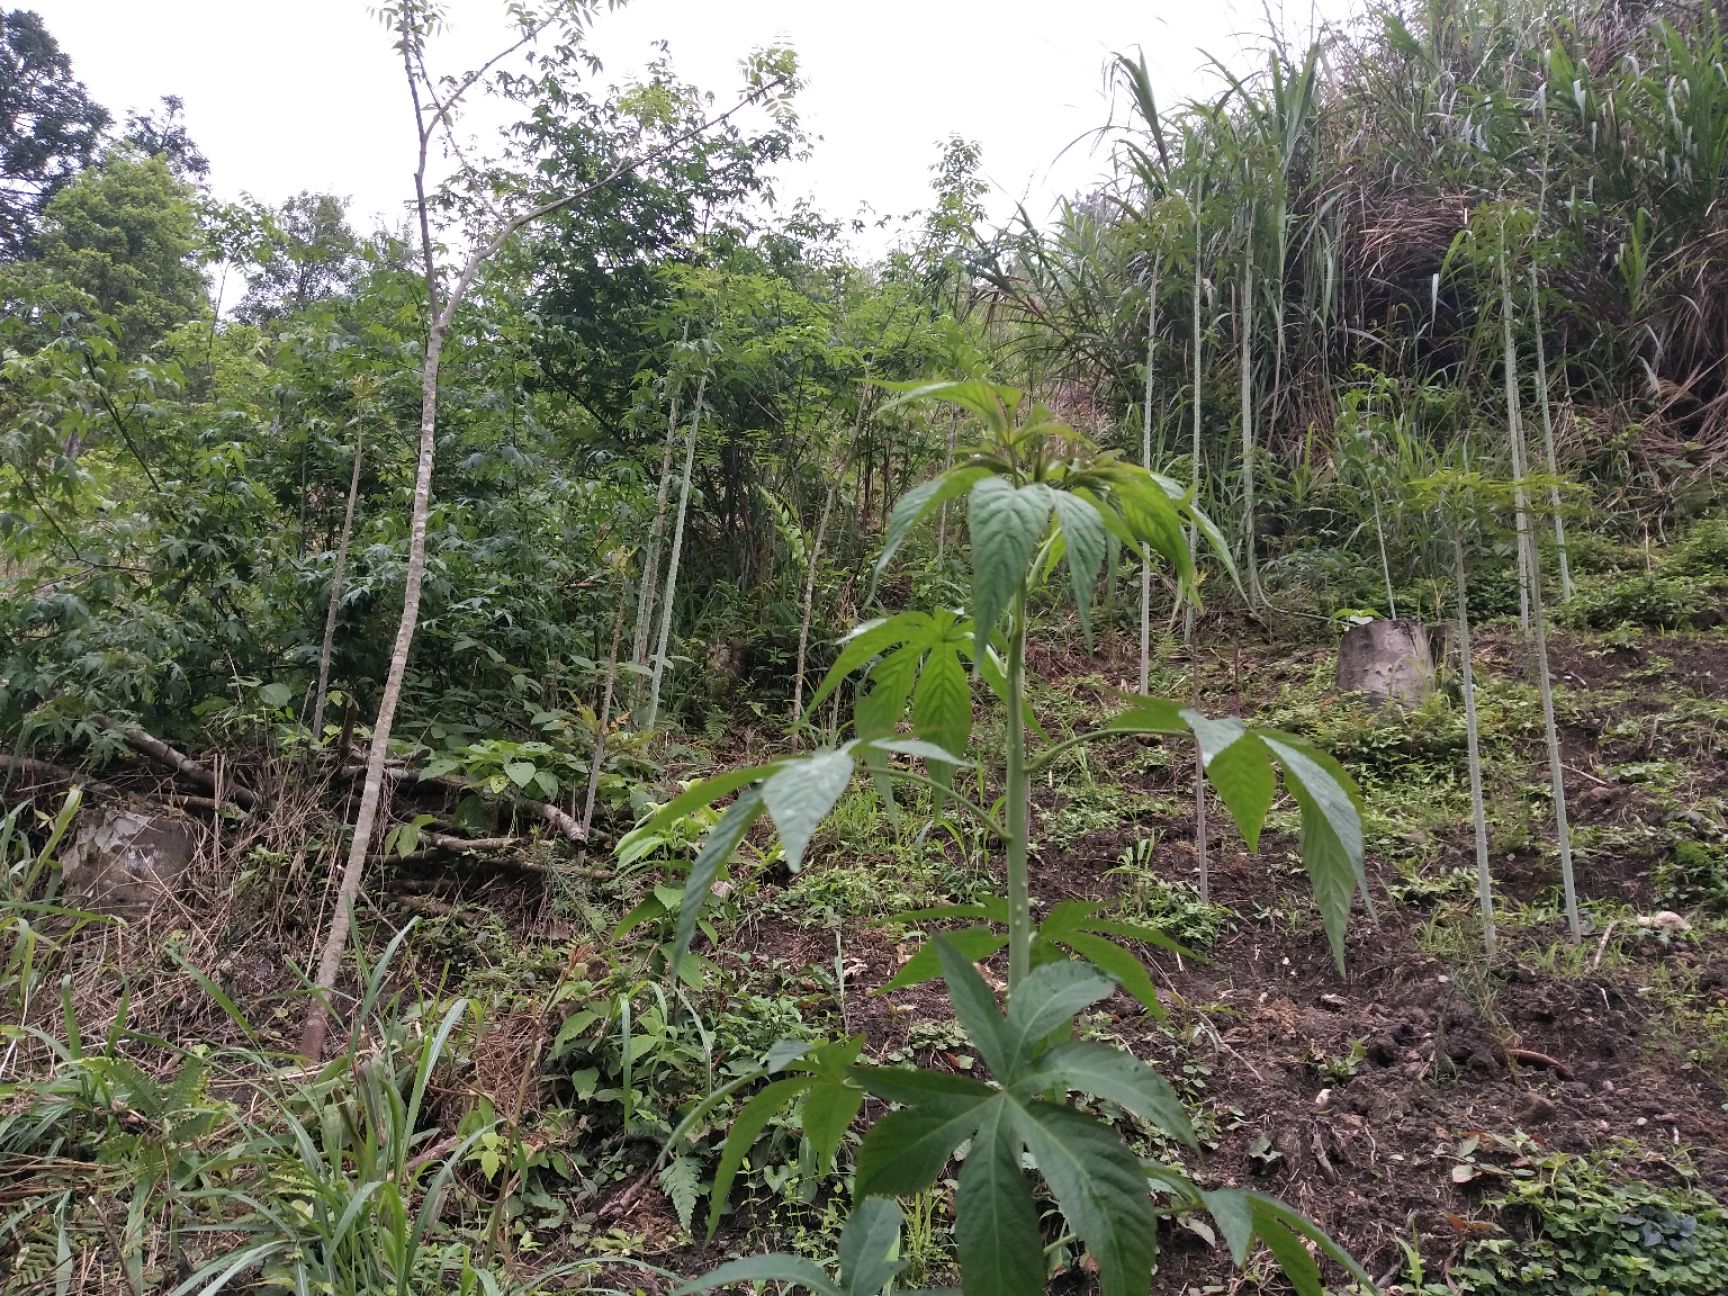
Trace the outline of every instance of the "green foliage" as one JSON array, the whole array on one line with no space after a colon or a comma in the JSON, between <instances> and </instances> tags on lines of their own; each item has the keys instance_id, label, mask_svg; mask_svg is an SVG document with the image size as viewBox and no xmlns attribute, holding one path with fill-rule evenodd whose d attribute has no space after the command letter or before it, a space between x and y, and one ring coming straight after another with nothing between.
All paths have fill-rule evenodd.
<instances>
[{"instance_id":1,"label":"green foliage","mask_svg":"<svg viewBox=\"0 0 1728 1296\"><path fill-rule=\"evenodd\" d=\"M60 191L43 208L43 228L37 239L41 273L54 283L67 285L87 295L98 310L114 318L121 357L132 360L158 345L173 328L208 312L204 275L197 262L202 245L189 189L172 176L164 161L116 147L94 168Z\"/></svg>"},{"instance_id":2,"label":"green foliage","mask_svg":"<svg viewBox=\"0 0 1728 1296\"><path fill-rule=\"evenodd\" d=\"M1653 880L1658 898L1664 905L1681 909L1698 908L1718 913L1728 911L1728 848L1720 842L1709 842L1683 837L1673 842L1670 856L1657 867Z\"/></svg>"},{"instance_id":3,"label":"green foliage","mask_svg":"<svg viewBox=\"0 0 1728 1296\"><path fill-rule=\"evenodd\" d=\"M1694 1186L1662 1187L1635 1179L1621 1179L1614 1165L1597 1165L1577 1157L1553 1155L1517 1167L1505 1192L1488 1198L1486 1205L1501 1211L1513 1233L1506 1236L1472 1240L1461 1261L1450 1266L1451 1289L1472 1296L1517 1292L1526 1296L1611 1296L1634 1291L1662 1292L1666 1296L1707 1296L1728 1283L1728 1217L1714 1197Z\"/></svg>"},{"instance_id":4,"label":"green foliage","mask_svg":"<svg viewBox=\"0 0 1728 1296\"><path fill-rule=\"evenodd\" d=\"M91 100L84 86L73 77L71 62L34 11L16 9L0 13L0 158L0 173L8 181L0 190L0 260L17 260L28 249L42 206L94 159L102 132L109 123L109 113Z\"/></svg>"}]
</instances>

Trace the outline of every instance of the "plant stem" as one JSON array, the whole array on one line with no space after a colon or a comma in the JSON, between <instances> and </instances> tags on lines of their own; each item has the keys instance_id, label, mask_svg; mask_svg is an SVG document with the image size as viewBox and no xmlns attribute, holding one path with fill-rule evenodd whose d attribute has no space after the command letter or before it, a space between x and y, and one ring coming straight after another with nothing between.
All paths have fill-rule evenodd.
<instances>
[{"instance_id":1,"label":"plant stem","mask_svg":"<svg viewBox=\"0 0 1728 1296\"><path fill-rule=\"evenodd\" d=\"M1025 689L1026 597L1024 586L1015 597L1011 613L1006 674L1007 741L1004 792L1006 804L1006 875L1009 911L1009 986L1010 994L1029 972L1033 929L1031 916L1028 869L1028 848L1030 779L1027 767L1024 710Z\"/></svg>"},{"instance_id":2,"label":"plant stem","mask_svg":"<svg viewBox=\"0 0 1728 1296\"><path fill-rule=\"evenodd\" d=\"M357 426L351 478L333 573L319 664L319 670L311 730L314 742L321 745L328 692L329 677L337 619L344 583L363 459L363 428Z\"/></svg>"},{"instance_id":3,"label":"plant stem","mask_svg":"<svg viewBox=\"0 0 1728 1296\"><path fill-rule=\"evenodd\" d=\"M667 657L681 556L686 526L694 463L708 374L704 373L698 383L686 449L677 511L665 585L656 653L654 657L644 729L652 731L657 723L661 688Z\"/></svg>"},{"instance_id":4,"label":"plant stem","mask_svg":"<svg viewBox=\"0 0 1728 1296\"><path fill-rule=\"evenodd\" d=\"M1157 318L1157 297L1160 265L1155 261L1148 289L1148 324L1143 405L1142 466L1150 472L1152 466L1152 409ZM1145 695L1149 686L1152 563L1150 546L1142 544L1141 549L1141 587L1139 665L1139 692Z\"/></svg>"},{"instance_id":5,"label":"plant stem","mask_svg":"<svg viewBox=\"0 0 1728 1296\"><path fill-rule=\"evenodd\" d=\"M1193 499L1198 503L1201 481L1202 441L1202 246L1201 208L1197 197L1194 208L1193 355L1194 372L1191 482ZM1195 845L1199 892L1202 902L1209 901L1209 873L1204 762L1197 746L1195 760ZM1198 670L1193 646L1195 621L1193 596L1191 591L1184 611L1184 645L1190 673L1190 701L1198 703ZM1198 529L1190 525L1187 532L1190 570L1198 559Z\"/></svg>"},{"instance_id":6,"label":"plant stem","mask_svg":"<svg viewBox=\"0 0 1728 1296\"><path fill-rule=\"evenodd\" d=\"M1244 285L1239 301L1238 318L1240 357L1240 405L1243 488L1244 550L1248 602L1251 611L1259 611L1264 601L1260 589L1256 553L1253 394L1253 343L1252 334L1254 278L1252 210L1250 208Z\"/></svg>"},{"instance_id":7,"label":"plant stem","mask_svg":"<svg viewBox=\"0 0 1728 1296\"><path fill-rule=\"evenodd\" d=\"M1533 265L1531 272L1534 311L1532 323L1535 343L1536 379L1543 429L1544 446L1548 470L1551 475L1549 501L1553 516L1561 596L1563 601L1570 601L1575 591L1570 569L1559 482L1559 469L1555 444L1540 306L1540 292L1536 269Z\"/></svg>"},{"instance_id":8,"label":"plant stem","mask_svg":"<svg viewBox=\"0 0 1728 1296\"><path fill-rule=\"evenodd\" d=\"M1466 725L1468 769L1478 877L1477 887L1486 954L1491 961L1496 954L1496 942L1492 887L1475 696L1463 540L1456 529L1453 537L1454 575L1456 590L1456 618Z\"/></svg>"}]
</instances>

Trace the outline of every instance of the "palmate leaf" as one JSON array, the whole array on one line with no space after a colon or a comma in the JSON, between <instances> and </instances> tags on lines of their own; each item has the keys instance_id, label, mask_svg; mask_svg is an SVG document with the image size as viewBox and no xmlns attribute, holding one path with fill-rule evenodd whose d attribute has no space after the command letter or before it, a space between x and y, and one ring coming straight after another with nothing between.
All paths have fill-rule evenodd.
<instances>
[{"instance_id":1,"label":"palmate leaf","mask_svg":"<svg viewBox=\"0 0 1728 1296\"><path fill-rule=\"evenodd\" d=\"M914 690L912 705L913 728L918 737L948 752L960 753L965 750L972 729L973 711L969 677L957 653L935 649L928 654ZM955 767L947 764L932 764L931 776L944 783L951 782Z\"/></svg>"},{"instance_id":2,"label":"palmate leaf","mask_svg":"<svg viewBox=\"0 0 1728 1296\"><path fill-rule=\"evenodd\" d=\"M1156 1255L1156 1217L1139 1160L1108 1127L1067 1107L1034 1100L1011 1108L1015 1129L1033 1155L1070 1228L1081 1238L1098 1267L1102 1296L1146 1296Z\"/></svg>"},{"instance_id":3,"label":"palmate leaf","mask_svg":"<svg viewBox=\"0 0 1728 1296\"><path fill-rule=\"evenodd\" d=\"M1005 1089L942 1073L857 1068L851 1074L876 1096L908 1104L873 1126L859 1151L856 1191L860 1194L916 1192L936 1178L961 1140L974 1139L962 1177L957 1228L968 1292L978 1296L1022 1296L1042 1288L1041 1248L1033 1261L1021 1235L1036 1238L1036 1222L1020 1167L1019 1146L1030 1148L1065 1217L1098 1263L1102 1288L1113 1296L1144 1296L1156 1250L1155 1219L1140 1161L1105 1124L1040 1098L1044 1089L1103 1089L1108 1097L1192 1137L1185 1121L1165 1110L1175 1096L1147 1078L1150 1069L1130 1057L1113 1066L1086 1049L1072 1054L1078 1064L1073 1074L1047 1062L1065 1054L1047 1043L1082 1008L1111 992L1111 982L1083 964L1063 962L1039 967L1014 991L1005 1016L975 965L943 937L933 943L961 1026ZM1012 1265L991 1257L991 1248L1014 1248Z\"/></svg>"},{"instance_id":4,"label":"palmate leaf","mask_svg":"<svg viewBox=\"0 0 1728 1296\"><path fill-rule=\"evenodd\" d=\"M1024 582L1053 505L1053 493L1049 486L1037 482L1018 487L1002 477L985 476L972 486L969 499L969 524L973 564L973 604L975 635L979 645L989 644L994 627Z\"/></svg>"},{"instance_id":5,"label":"palmate leaf","mask_svg":"<svg viewBox=\"0 0 1728 1296\"><path fill-rule=\"evenodd\" d=\"M1083 1009L1107 997L1115 989L1113 982L1084 963L1064 961L1047 964L1034 970L1015 991L1010 1000L1004 1038L1009 1060L1002 1066L993 1066L991 1070L1006 1082L1016 1079L1019 1071L1037 1055L1036 1046ZM955 980L945 961L944 971L952 988ZM994 996L990 1008L995 1013Z\"/></svg>"},{"instance_id":6,"label":"palmate leaf","mask_svg":"<svg viewBox=\"0 0 1728 1296\"><path fill-rule=\"evenodd\" d=\"M1189 1146L1198 1148L1197 1138L1178 1096L1168 1082L1151 1066L1123 1050L1089 1041L1068 1041L1057 1045L1039 1059L1037 1065L1020 1079L1018 1087L1032 1093L1056 1089L1076 1091L1108 1101L1140 1117Z\"/></svg>"}]
</instances>

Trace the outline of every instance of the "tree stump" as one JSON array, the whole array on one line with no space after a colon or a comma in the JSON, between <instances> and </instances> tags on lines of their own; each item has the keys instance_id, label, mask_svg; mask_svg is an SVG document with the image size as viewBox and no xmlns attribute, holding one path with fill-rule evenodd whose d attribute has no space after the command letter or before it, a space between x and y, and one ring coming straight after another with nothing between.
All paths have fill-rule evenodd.
<instances>
[{"instance_id":1,"label":"tree stump","mask_svg":"<svg viewBox=\"0 0 1728 1296\"><path fill-rule=\"evenodd\" d=\"M1436 671L1430 629L1422 623L1409 620L1375 620L1351 627L1340 641L1336 679L1339 691L1363 693L1380 706L1394 702L1409 709L1420 705L1434 692Z\"/></svg>"},{"instance_id":2,"label":"tree stump","mask_svg":"<svg viewBox=\"0 0 1728 1296\"><path fill-rule=\"evenodd\" d=\"M81 816L70 845L61 858L68 892L90 909L135 920L146 916L161 896L172 890L196 853L194 826L180 818L117 806L89 806Z\"/></svg>"}]
</instances>

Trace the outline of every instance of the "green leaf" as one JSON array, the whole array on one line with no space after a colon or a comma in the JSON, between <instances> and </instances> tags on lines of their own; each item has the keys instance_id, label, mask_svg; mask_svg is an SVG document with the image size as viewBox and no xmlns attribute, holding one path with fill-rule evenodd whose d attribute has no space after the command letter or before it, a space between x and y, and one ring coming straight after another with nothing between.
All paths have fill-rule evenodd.
<instances>
[{"instance_id":1,"label":"green leaf","mask_svg":"<svg viewBox=\"0 0 1728 1296\"><path fill-rule=\"evenodd\" d=\"M1016 1054L1005 1038L1003 1017L995 993L984 980L972 961L946 937L938 935L932 940L957 1020L994 1075L1002 1079L1010 1074Z\"/></svg>"},{"instance_id":2,"label":"green leaf","mask_svg":"<svg viewBox=\"0 0 1728 1296\"><path fill-rule=\"evenodd\" d=\"M1146 696L1132 697L1129 709L1110 719L1105 726L1108 731L1128 733L1183 734L1190 732L1189 724L1184 717L1185 707L1177 702Z\"/></svg>"},{"instance_id":3,"label":"green leaf","mask_svg":"<svg viewBox=\"0 0 1728 1296\"><path fill-rule=\"evenodd\" d=\"M767 776L777 768L777 762L765 765L740 768L698 781L660 808L619 841L617 853L622 854L627 845L661 831L681 820L694 811Z\"/></svg>"},{"instance_id":4,"label":"green leaf","mask_svg":"<svg viewBox=\"0 0 1728 1296\"><path fill-rule=\"evenodd\" d=\"M820 1267L808 1260L780 1253L746 1257L724 1263L706 1274L685 1283L674 1289L672 1296L691 1296L729 1286L767 1282L783 1282L804 1288L821 1296L842 1296Z\"/></svg>"},{"instance_id":5,"label":"green leaf","mask_svg":"<svg viewBox=\"0 0 1728 1296\"><path fill-rule=\"evenodd\" d=\"M287 706L292 699L294 693L289 686L280 682L272 682L258 689L258 697L261 704L269 709L279 709Z\"/></svg>"},{"instance_id":6,"label":"green leaf","mask_svg":"<svg viewBox=\"0 0 1728 1296\"><path fill-rule=\"evenodd\" d=\"M1156 1217L1139 1161L1108 1127L1068 1108L1043 1102L1014 1106L1016 1126L1056 1198L1066 1220L1097 1262L1102 1296L1145 1296L1149 1287L1156 1250Z\"/></svg>"},{"instance_id":7,"label":"green leaf","mask_svg":"<svg viewBox=\"0 0 1728 1296\"><path fill-rule=\"evenodd\" d=\"M964 752L974 722L968 674L956 654L938 649L928 655L914 691L912 713L914 733L943 751ZM944 783L952 782L954 770L952 765L936 764L931 767L931 776Z\"/></svg>"},{"instance_id":8,"label":"green leaf","mask_svg":"<svg viewBox=\"0 0 1728 1296\"><path fill-rule=\"evenodd\" d=\"M927 613L911 611L889 618L879 618L860 625L841 641L841 651L811 699L805 713L807 718L845 677L895 645L911 641L922 642L928 637L932 619Z\"/></svg>"},{"instance_id":9,"label":"green leaf","mask_svg":"<svg viewBox=\"0 0 1728 1296\"><path fill-rule=\"evenodd\" d=\"M1225 804L1243 835L1251 851L1257 851L1260 832L1275 796L1276 778L1270 754L1258 734L1246 731L1205 761L1206 777Z\"/></svg>"},{"instance_id":10,"label":"green leaf","mask_svg":"<svg viewBox=\"0 0 1728 1296\"><path fill-rule=\"evenodd\" d=\"M1239 1268L1245 1266L1253 1242L1255 1229L1252 1208L1246 1194L1232 1189L1201 1190L1201 1196L1229 1247L1233 1261Z\"/></svg>"},{"instance_id":11,"label":"green leaf","mask_svg":"<svg viewBox=\"0 0 1728 1296\"><path fill-rule=\"evenodd\" d=\"M947 1164L955 1148L976 1131L984 1102L954 1099L890 1113L872 1126L858 1150L854 1188L857 1197L876 1195L897 1196L919 1192L930 1185ZM995 1091L986 1089L986 1102L994 1100Z\"/></svg>"},{"instance_id":12,"label":"green leaf","mask_svg":"<svg viewBox=\"0 0 1728 1296\"><path fill-rule=\"evenodd\" d=\"M751 1147L772 1118L813 1084L812 1077L792 1076L771 1083L752 1097L735 1116L723 1147L710 1192L710 1203L707 1236L712 1239L718 1227L732 1183Z\"/></svg>"},{"instance_id":13,"label":"green leaf","mask_svg":"<svg viewBox=\"0 0 1728 1296\"><path fill-rule=\"evenodd\" d=\"M886 753L910 756L930 762L970 768L972 762L962 759L953 749L939 746L934 743L917 739L869 739L860 743L860 747L868 747Z\"/></svg>"},{"instance_id":14,"label":"green leaf","mask_svg":"<svg viewBox=\"0 0 1728 1296\"><path fill-rule=\"evenodd\" d=\"M1084 498L1066 491L1054 492L1054 504L1066 542L1066 556L1077 610L1087 648L1092 648L1091 606L1093 590L1104 561L1107 535L1104 524L1097 508Z\"/></svg>"},{"instance_id":15,"label":"green leaf","mask_svg":"<svg viewBox=\"0 0 1728 1296\"><path fill-rule=\"evenodd\" d=\"M708 835L692 864L683 893L669 961L675 966L681 961L693 937L700 912L713 882L733 854L751 826L764 809L761 789L750 789L736 799Z\"/></svg>"},{"instance_id":16,"label":"green leaf","mask_svg":"<svg viewBox=\"0 0 1728 1296\"><path fill-rule=\"evenodd\" d=\"M887 924L903 926L919 923L957 918L988 918L1005 925L1008 920L1008 908L1006 900L999 897L989 897L980 902L968 904L940 905L926 908L898 911L883 920ZM976 954L974 961L986 956Z\"/></svg>"},{"instance_id":17,"label":"green leaf","mask_svg":"<svg viewBox=\"0 0 1728 1296\"><path fill-rule=\"evenodd\" d=\"M1304 1263L1293 1254L1298 1251L1312 1265L1311 1253L1296 1239L1305 1237L1322 1253L1344 1268L1358 1282L1372 1290L1372 1280L1354 1258L1311 1221L1281 1201L1258 1193L1242 1193L1252 1209L1257 1229L1272 1250L1281 1267L1302 1296L1321 1296L1322 1288L1317 1271L1313 1271L1312 1286L1305 1286L1269 1233L1275 1227L1290 1237L1290 1259L1298 1268Z\"/></svg>"},{"instance_id":18,"label":"green leaf","mask_svg":"<svg viewBox=\"0 0 1728 1296\"><path fill-rule=\"evenodd\" d=\"M687 1234L692 1232L695 1205L700 1192L700 1176L701 1162L697 1157L687 1154L674 1157L659 1174L659 1185L663 1193L673 1206L682 1229ZM487 1173L488 1180L493 1177L494 1171Z\"/></svg>"},{"instance_id":19,"label":"green leaf","mask_svg":"<svg viewBox=\"0 0 1728 1296\"><path fill-rule=\"evenodd\" d=\"M848 751L828 749L816 752L806 758L785 763L762 784L762 799L779 832L783 851L790 869L796 871L801 867L803 854L816 828L838 800L852 776L856 764Z\"/></svg>"},{"instance_id":20,"label":"green leaf","mask_svg":"<svg viewBox=\"0 0 1728 1296\"><path fill-rule=\"evenodd\" d=\"M896 502L884 539L883 547L873 568L865 603L874 600L876 584L912 527L931 511L943 503L964 493L989 470L976 466L964 466L950 471L910 490Z\"/></svg>"},{"instance_id":21,"label":"green leaf","mask_svg":"<svg viewBox=\"0 0 1728 1296\"><path fill-rule=\"evenodd\" d=\"M909 645L887 655L873 667L868 677L870 689L856 704L854 715L855 730L859 739L874 739L891 735L905 710L907 699L911 693L925 651L920 645Z\"/></svg>"},{"instance_id":22,"label":"green leaf","mask_svg":"<svg viewBox=\"0 0 1728 1296\"><path fill-rule=\"evenodd\" d=\"M854 1066L848 1073L853 1080L874 1096L903 1106L924 1106L932 1109L953 1104L969 1105L989 1100L997 1091L979 1081L954 1073L903 1067L874 1067Z\"/></svg>"},{"instance_id":23,"label":"green leaf","mask_svg":"<svg viewBox=\"0 0 1728 1296\"><path fill-rule=\"evenodd\" d=\"M1262 739L1282 765L1286 782L1301 809L1300 849L1324 921L1335 961L1342 972L1344 961L1344 939L1352 901L1358 889L1366 892L1362 828L1357 806L1350 789L1308 753L1284 739L1267 736Z\"/></svg>"},{"instance_id":24,"label":"green leaf","mask_svg":"<svg viewBox=\"0 0 1728 1296\"><path fill-rule=\"evenodd\" d=\"M803 1131L820 1166L831 1170L842 1140L859 1110L865 1095L863 1091L844 1082L843 1073L832 1077L824 1076L814 1082L805 1096L801 1115Z\"/></svg>"},{"instance_id":25,"label":"green leaf","mask_svg":"<svg viewBox=\"0 0 1728 1296\"><path fill-rule=\"evenodd\" d=\"M1039 1296L1044 1290L1045 1267L1038 1216L1021 1163L1021 1141L1014 1128L1010 1101L1000 1096L985 1106L980 1124L958 1180L955 1203L955 1240L967 1296Z\"/></svg>"},{"instance_id":26,"label":"green leaf","mask_svg":"<svg viewBox=\"0 0 1728 1296\"><path fill-rule=\"evenodd\" d=\"M934 979L942 974L942 966L934 943L926 942L877 993L906 988ZM988 958L1007 944L1007 937L988 928L974 927L947 933L944 938L966 958L974 962Z\"/></svg>"},{"instance_id":27,"label":"green leaf","mask_svg":"<svg viewBox=\"0 0 1728 1296\"><path fill-rule=\"evenodd\" d=\"M997 622L1024 583L1035 550L1053 505L1053 492L1044 483L1032 483L1017 488L1005 478L987 475L975 484L970 493L969 520L974 572L973 607L975 635L980 647L989 643Z\"/></svg>"},{"instance_id":28,"label":"green leaf","mask_svg":"<svg viewBox=\"0 0 1728 1296\"><path fill-rule=\"evenodd\" d=\"M506 775L517 788L525 788L537 775L538 769L532 762L522 761L514 761L506 764L503 768Z\"/></svg>"},{"instance_id":29,"label":"green leaf","mask_svg":"<svg viewBox=\"0 0 1728 1296\"><path fill-rule=\"evenodd\" d=\"M1049 1051L1032 1072L1017 1081L1016 1091L1029 1094L1058 1087L1109 1101L1146 1120L1191 1147L1198 1148L1197 1140L1183 1105L1171 1086L1154 1068L1124 1050L1097 1042L1065 1041Z\"/></svg>"},{"instance_id":30,"label":"green leaf","mask_svg":"<svg viewBox=\"0 0 1728 1296\"><path fill-rule=\"evenodd\" d=\"M1145 966L1130 952L1091 932L1071 931L1055 939L1084 961L1109 976L1157 1020L1163 1020L1164 1013L1155 984Z\"/></svg>"},{"instance_id":31,"label":"green leaf","mask_svg":"<svg viewBox=\"0 0 1728 1296\"><path fill-rule=\"evenodd\" d=\"M906 1265L899 1258L902 1217L898 1204L885 1198L866 1198L857 1203L840 1236L837 1253L841 1283L845 1296L876 1296Z\"/></svg>"},{"instance_id":32,"label":"green leaf","mask_svg":"<svg viewBox=\"0 0 1728 1296\"><path fill-rule=\"evenodd\" d=\"M1018 1071L1031 1064L1037 1044L1072 1020L1077 1013L1111 994L1115 987L1113 982L1088 965L1080 962L1064 961L1045 965L1033 971L1011 994L1006 1022L1006 1043L1011 1065ZM998 1076L1006 1081L1015 1073L993 1068Z\"/></svg>"},{"instance_id":33,"label":"green leaf","mask_svg":"<svg viewBox=\"0 0 1728 1296\"><path fill-rule=\"evenodd\" d=\"M1018 406L1022 398L1022 392L1012 387L993 383L980 379L933 381L916 380L904 382L877 381L884 388L901 394L883 406L884 411L903 404L927 400L942 400L959 406L979 416L991 429L999 431L1006 428L1008 415Z\"/></svg>"}]
</instances>

